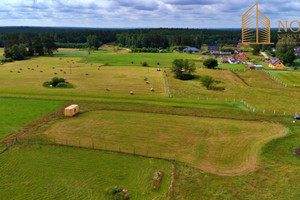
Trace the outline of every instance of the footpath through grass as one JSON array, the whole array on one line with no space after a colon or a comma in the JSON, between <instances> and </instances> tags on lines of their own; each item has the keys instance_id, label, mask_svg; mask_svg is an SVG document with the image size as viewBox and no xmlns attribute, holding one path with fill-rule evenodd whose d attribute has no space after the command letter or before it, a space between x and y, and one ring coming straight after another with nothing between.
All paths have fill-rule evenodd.
<instances>
[{"instance_id":1,"label":"footpath through grass","mask_svg":"<svg viewBox=\"0 0 300 200\"><path fill-rule=\"evenodd\" d=\"M63 102L59 101L41 100L24 99L6 98L0 98L0 114L1 112L0 119L0 138L4 137L14 131L20 128L26 124L34 120L39 118L44 115L55 111L63 107Z\"/></svg>"},{"instance_id":2,"label":"footpath through grass","mask_svg":"<svg viewBox=\"0 0 300 200\"><path fill-rule=\"evenodd\" d=\"M131 199L137 200L152 199L167 199L168 189L170 183L171 163L165 161L149 159L118 154L107 153L90 150L78 149L64 147L31 145L24 147L11 149L0 156L0 200L6 200L10 199L19 200L24 200L41 199L45 200L56 199L62 199L75 200L80 199L99 200L97 199L110 200L105 195L105 188L118 185L129 190ZM159 191L150 191L150 185L155 171L164 170L165 174Z\"/></svg>"}]
</instances>

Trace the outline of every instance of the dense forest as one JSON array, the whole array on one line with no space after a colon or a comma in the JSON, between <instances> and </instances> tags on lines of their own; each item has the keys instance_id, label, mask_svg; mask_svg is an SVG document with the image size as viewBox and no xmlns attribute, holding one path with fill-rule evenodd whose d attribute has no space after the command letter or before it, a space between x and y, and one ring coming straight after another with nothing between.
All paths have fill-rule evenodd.
<instances>
[{"instance_id":1,"label":"dense forest","mask_svg":"<svg viewBox=\"0 0 300 200\"><path fill-rule=\"evenodd\" d=\"M46 35L52 39L53 39L57 47L68 47L83 48L87 42L87 37L90 35L95 35L98 39L100 44L111 43L130 48L166 48L174 46L192 46L199 47L203 44L211 45L216 44L236 44L241 38L241 30L235 29L230 30L186 29L169 29L165 28L153 29L107 29L85 28L60 28L26 27L0 27L0 47L5 47L5 38L14 33L19 35L19 43L23 43L28 46L29 41L38 36L38 37L42 38ZM277 41L277 37L276 30L272 30L271 40L276 43Z\"/></svg>"}]
</instances>

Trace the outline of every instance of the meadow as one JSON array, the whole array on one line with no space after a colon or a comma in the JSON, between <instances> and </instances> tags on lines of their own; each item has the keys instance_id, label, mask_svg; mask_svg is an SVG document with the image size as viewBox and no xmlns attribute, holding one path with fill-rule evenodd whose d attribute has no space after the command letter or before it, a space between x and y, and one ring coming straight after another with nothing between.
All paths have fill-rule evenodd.
<instances>
[{"instance_id":1,"label":"meadow","mask_svg":"<svg viewBox=\"0 0 300 200\"><path fill-rule=\"evenodd\" d=\"M1 199L12 199L12 193L15 200L24 199L82 199L100 199L107 200L112 199L105 195L105 189L114 186L120 186L128 189L131 199L166 199L168 195L168 189L170 180L171 168L171 163L164 161L130 156L126 155L116 154L64 147L37 145L31 145L27 146L17 146L0 155L0 173L1 177L0 184L0 193ZM158 170L164 170L165 174L159 191L152 191L150 187L154 172Z\"/></svg>"},{"instance_id":2,"label":"meadow","mask_svg":"<svg viewBox=\"0 0 300 200\"><path fill-rule=\"evenodd\" d=\"M63 119L55 123L43 133L48 136L52 142L54 137L56 142L64 144L68 139L68 144L78 145L90 147L93 140L95 147L112 149L116 150L121 149L126 152L134 152L146 155L146 152L153 156L157 157L161 156L167 158L172 159L175 154L178 160L209 172L221 174L238 174L251 171L255 165L258 153L263 145L274 138L283 136L287 133L285 127L279 124L222 119L215 119L173 115L144 113L119 111L109 111L103 110L99 111L93 111L85 113L73 119Z\"/></svg>"},{"instance_id":3,"label":"meadow","mask_svg":"<svg viewBox=\"0 0 300 200\"><path fill-rule=\"evenodd\" d=\"M120 185L128 189L134 199L166 199L170 182L171 162L134 156L130 154L176 159L175 199L299 199L299 157L292 154L292 149L299 146L300 129L298 122L292 124L292 117L296 112L300 113L299 106L300 88L285 87L272 79L266 72L258 70L213 70L203 68L199 55L174 53L153 54L149 53L128 53L129 49L119 49L112 46L106 46L88 56L86 51L70 49L61 50L52 57L33 57L26 60L0 65L0 103L2 135L2 142L23 128L19 136L21 143L13 146L0 155L0 175L5 178L0 180L0 197L9 200L14 193L14 199L59 199L109 199L103 195L105 188L115 185ZM169 68L175 58L183 58L195 62L197 67L195 79L186 81L175 79ZM45 88L41 85L55 76L64 78L76 87L72 89ZM149 187L154 171L162 168L166 172L161 189L157 192L150 191ZM73 118L63 117L59 111L52 115L46 115L73 103L79 104L82 112ZM207 90L202 84L201 79L207 75L220 82L216 85L226 90ZM65 146L27 145L27 142L37 138L47 142L74 146L73 148ZM169 97L163 72L155 69L166 67L167 78L173 99ZM92 150L92 146L99 149L105 149L124 152L129 154L108 153ZM241 65L219 65L225 69L242 69L246 67ZM150 67L141 67L140 62L149 62ZM289 74L286 78L290 81L298 80ZM149 85L143 80L148 77ZM89 149L76 148L76 146L84 147ZM0 151L6 148L0 145ZM154 87L154 93L149 90ZM27 141L22 143L23 137Z\"/></svg>"}]
</instances>

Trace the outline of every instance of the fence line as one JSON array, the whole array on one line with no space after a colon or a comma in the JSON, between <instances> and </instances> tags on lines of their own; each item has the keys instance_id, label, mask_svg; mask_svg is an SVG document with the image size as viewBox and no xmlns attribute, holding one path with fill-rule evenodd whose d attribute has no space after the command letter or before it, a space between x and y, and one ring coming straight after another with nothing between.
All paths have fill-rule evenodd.
<instances>
[{"instance_id":1,"label":"fence line","mask_svg":"<svg viewBox=\"0 0 300 200\"><path fill-rule=\"evenodd\" d=\"M164 76L166 83L169 95L170 98L172 98L172 94L171 94L169 85L166 73L164 67L163 70Z\"/></svg>"}]
</instances>

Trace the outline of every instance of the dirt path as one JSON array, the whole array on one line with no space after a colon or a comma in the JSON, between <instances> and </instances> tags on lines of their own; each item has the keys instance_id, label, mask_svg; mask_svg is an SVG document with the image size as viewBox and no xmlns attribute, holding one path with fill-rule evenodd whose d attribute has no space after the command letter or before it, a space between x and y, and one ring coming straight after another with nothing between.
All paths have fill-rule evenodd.
<instances>
[{"instance_id":1,"label":"dirt path","mask_svg":"<svg viewBox=\"0 0 300 200\"><path fill-rule=\"evenodd\" d=\"M260 52L260 54L261 54L267 59L269 59L268 55L264 52Z\"/></svg>"}]
</instances>

